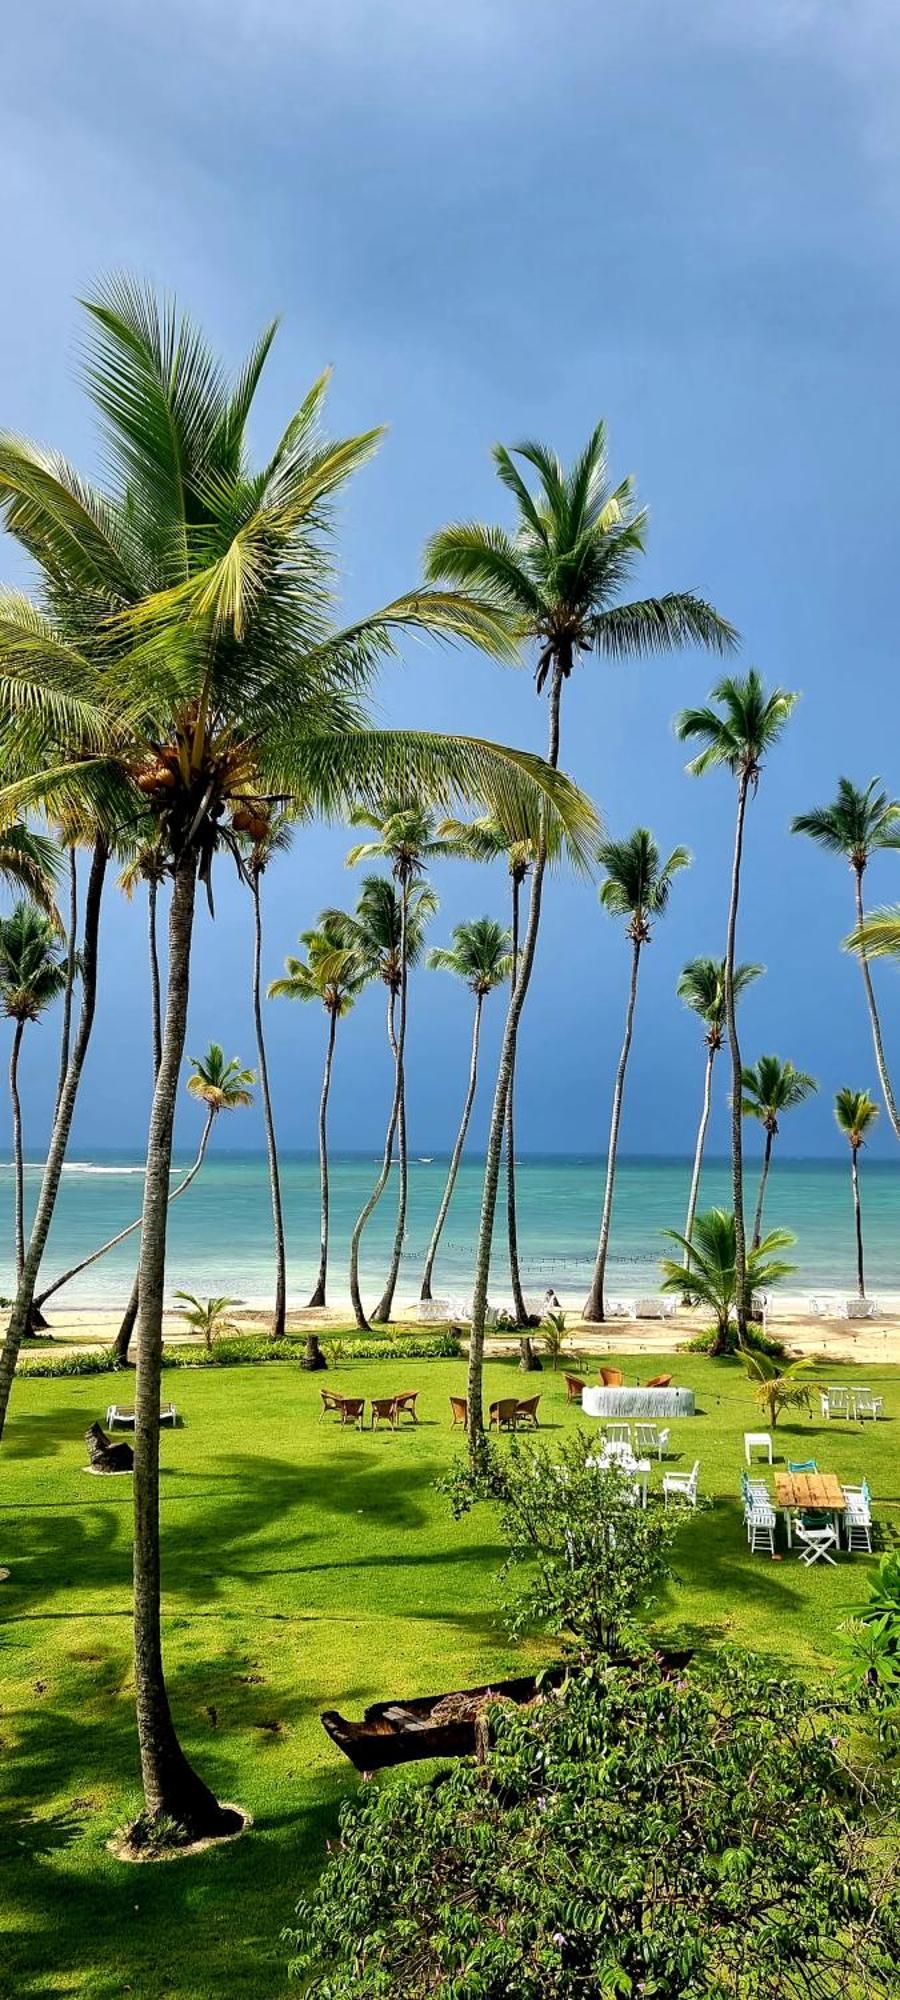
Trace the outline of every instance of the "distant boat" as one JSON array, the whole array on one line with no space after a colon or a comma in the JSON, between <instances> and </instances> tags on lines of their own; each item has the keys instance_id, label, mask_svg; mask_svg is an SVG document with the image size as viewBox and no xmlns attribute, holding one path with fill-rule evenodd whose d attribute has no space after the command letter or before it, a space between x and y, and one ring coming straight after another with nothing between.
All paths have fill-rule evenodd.
<instances>
[{"instance_id":1,"label":"distant boat","mask_svg":"<svg viewBox=\"0 0 900 2000\"><path fill-rule=\"evenodd\" d=\"M421 1164L433 1164L433 1156L419 1156L418 1163Z\"/></svg>"}]
</instances>

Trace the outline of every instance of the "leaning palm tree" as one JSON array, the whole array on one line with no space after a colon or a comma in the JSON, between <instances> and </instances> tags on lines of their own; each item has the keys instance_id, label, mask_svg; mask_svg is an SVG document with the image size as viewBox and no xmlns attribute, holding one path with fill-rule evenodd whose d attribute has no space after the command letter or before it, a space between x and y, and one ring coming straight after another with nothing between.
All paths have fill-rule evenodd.
<instances>
[{"instance_id":1,"label":"leaning palm tree","mask_svg":"<svg viewBox=\"0 0 900 2000\"><path fill-rule=\"evenodd\" d=\"M509 979L511 970L510 933L494 920L486 917L454 926L452 948L433 948L427 956L430 969L448 971L464 981L475 999L468 1081L462 1115L450 1162L446 1183L426 1255L420 1295L424 1301L432 1298L431 1284L435 1261L458 1173L476 1092L481 1025L484 1000L496 987Z\"/></svg>"},{"instance_id":2,"label":"leaning palm tree","mask_svg":"<svg viewBox=\"0 0 900 2000\"><path fill-rule=\"evenodd\" d=\"M702 1105L695 1148L684 1237L690 1243L698 1199L703 1158L711 1108L712 1077L715 1058L721 1048L725 1025L725 960L702 957L690 961L684 966L676 987L677 996L703 1021L706 1053ZM757 964L735 965L733 983L735 1001L765 969Z\"/></svg>"},{"instance_id":3,"label":"leaning palm tree","mask_svg":"<svg viewBox=\"0 0 900 2000\"><path fill-rule=\"evenodd\" d=\"M252 800L231 820L241 838L240 871L250 887L254 918L254 945L252 971L252 1001L269 1175L275 1257L275 1294L271 1334L276 1340L284 1337L286 1325L286 1250L280 1170L262 1013L262 964L263 936L261 883L274 854L288 850L293 835L292 816Z\"/></svg>"},{"instance_id":4,"label":"leaning palm tree","mask_svg":"<svg viewBox=\"0 0 900 2000\"><path fill-rule=\"evenodd\" d=\"M311 1309L326 1307L330 1212L328 1134L328 1113L337 1023L349 1013L371 974L359 960L354 950L342 945L338 926L324 912L319 919L319 927L301 933L300 942L306 950L306 959L289 956L285 962L285 975L269 983L268 998L284 997L305 1002L317 1001L324 1009L329 1023L319 1109L319 1142L321 1210L320 1255L317 1279L309 1305Z\"/></svg>"},{"instance_id":5,"label":"leaning palm tree","mask_svg":"<svg viewBox=\"0 0 900 2000\"><path fill-rule=\"evenodd\" d=\"M755 1211L751 1247L757 1249L760 1242L764 1201L774 1141L780 1129L779 1120L783 1113L805 1102L818 1088L817 1081L809 1074L799 1070L788 1060L783 1061L776 1055L764 1055L759 1057L755 1065L741 1067L741 1116L755 1118L762 1126L765 1133L764 1153Z\"/></svg>"},{"instance_id":6,"label":"leaning palm tree","mask_svg":"<svg viewBox=\"0 0 900 2000\"><path fill-rule=\"evenodd\" d=\"M611 1226L618 1143L626 1073L632 1040L641 953L652 937L652 923L666 913L674 876L690 864L690 854L684 846L675 848L664 863L651 833L641 826L624 840L603 842L598 851L598 859L606 874L599 893L601 905L610 914L626 918L626 934L631 946L631 969L623 1039L614 1083L603 1207L594 1273L583 1317L590 1322L604 1321L604 1287Z\"/></svg>"},{"instance_id":7,"label":"leaning palm tree","mask_svg":"<svg viewBox=\"0 0 900 2000\"><path fill-rule=\"evenodd\" d=\"M158 936L159 889L166 876L166 857L158 837L150 837L138 841L119 877L119 887L130 902L139 883L146 883L148 898L148 947L150 983L152 1072L154 1083L159 1069L162 1042L161 989ZM139 1306L139 1273L137 1268L114 1346L124 1366L136 1322ZM74 844L69 848L73 861L73 893L75 887L74 858L76 850ZM61 1064L61 1089L64 1070Z\"/></svg>"},{"instance_id":8,"label":"leaning palm tree","mask_svg":"<svg viewBox=\"0 0 900 2000\"><path fill-rule=\"evenodd\" d=\"M414 889L422 886L427 862L453 851L452 844L438 836L432 814L419 803L403 798L385 799L374 812L364 806L356 808L351 815L352 823L375 828L377 838L356 844L347 855L348 866L376 858L389 859L400 902L399 997L396 1035L394 1039L396 1123L398 1150L398 1198L396 1223L388 1275L373 1317L382 1324L390 1321L405 1235L408 1198L408 1162L405 1073L405 1052L408 1016L408 956L406 938L409 898Z\"/></svg>"},{"instance_id":9,"label":"leaning palm tree","mask_svg":"<svg viewBox=\"0 0 900 2000\"><path fill-rule=\"evenodd\" d=\"M714 1323L709 1354L717 1356L742 1345L737 1329L745 1281L754 1288L769 1288L796 1268L774 1254L793 1245L795 1237L783 1228L769 1232L756 1249L748 1251L743 1274L738 1268L736 1220L731 1212L716 1208L697 1214L691 1241L672 1229L663 1233L679 1246L681 1259L662 1258L662 1292L687 1294L712 1312Z\"/></svg>"},{"instance_id":10,"label":"leaning palm tree","mask_svg":"<svg viewBox=\"0 0 900 2000\"><path fill-rule=\"evenodd\" d=\"M839 778L836 798L828 805L794 817L792 831L810 836L824 851L845 857L853 875L856 916L855 940L861 938L866 921L863 897L863 877L873 852L900 848L900 801L891 800L874 777L863 790L844 777ZM880 1021L867 959L876 954L857 940L852 947L858 952L872 1034L876 1063L884 1102L895 1137L900 1138L900 1120L885 1059Z\"/></svg>"},{"instance_id":11,"label":"leaning palm tree","mask_svg":"<svg viewBox=\"0 0 900 2000\"><path fill-rule=\"evenodd\" d=\"M605 425L600 423L567 473L554 452L531 440L509 451L499 444L493 451L498 475L513 496L516 512L514 532L476 522L448 525L430 541L425 559L428 577L452 581L490 609L511 619L523 642L536 650L536 688L548 694L549 718L548 760L554 767L559 760L561 691L577 665L591 654L616 661L698 644L726 652L737 642L734 630L709 604L687 592L623 603L620 596L645 547L646 513L638 507L630 478L613 487L608 478ZM530 982L539 928L547 849L541 840L535 855L528 920L504 1034L487 1147L484 1190L476 1259L469 1375L469 1435L473 1459L480 1454L484 1321L504 1124L520 1017ZM537 490L532 490L520 466L537 473Z\"/></svg>"},{"instance_id":12,"label":"leaning palm tree","mask_svg":"<svg viewBox=\"0 0 900 2000\"><path fill-rule=\"evenodd\" d=\"M49 1005L64 992L66 974L57 931L51 919L31 902L19 900L8 917L0 918L0 1003L6 1016L15 1023L10 1057L9 1082L13 1119L13 1140L16 1280L20 1281L25 1263L24 1207L24 1162L22 1121L18 1074L22 1038L27 1023L36 1023Z\"/></svg>"},{"instance_id":13,"label":"leaning palm tree","mask_svg":"<svg viewBox=\"0 0 900 2000\"><path fill-rule=\"evenodd\" d=\"M858 1159L859 1153L866 1140L866 1136L878 1115L878 1107L867 1091L856 1091L844 1086L835 1095L835 1116L839 1129L847 1139L850 1150L852 1187L857 1255L857 1278L860 1298L865 1298L864 1254Z\"/></svg>"},{"instance_id":14,"label":"leaning palm tree","mask_svg":"<svg viewBox=\"0 0 900 2000\"><path fill-rule=\"evenodd\" d=\"M374 1187L355 1222L350 1241L349 1284L356 1323L362 1331L369 1327L362 1300L359 1271L362 1236L388 1182L401 1113L403 1070L397 1059L400 1046L397 1016L405 979L421 958L427 924L438 908L435 892L424 882L408 882L405 894L394 881L374 875L365 877L354 915L334 908L323 912L320 921L329 925L342 946L351 953L360 978L380 980L387 988L387 1033L394 1066L394 1083L382 1159ZM405 1123L401 1134L400 1159L405 1158Z\"/></svg>"},{"instance_id":15,"label":"leaning palm tree","mask_svg":"<svg viewBox=\"0 0 900 2000\"><path fill-rule=\"evenodd\" d=\"M36 606L6 594L0 607L0 712L11 780L0 790L0 813L9 819L32 801L48 809L90 788L107 815L96 843L88 894L97 907L83 933L82 1013L96 988L95 939L109 831L144 813L158 827L171 871L165 1025L149 1127L141 1236L134 1478L134 1678L146 1815L152 1827L174 1820L188 1836L219 1837L236 1823L185 1758L176 1731L165 1682L160 1615L159 1419L167 1209L177 1087L185 1039L197 888L203 886L211 906L215 854L235 848L234 812L287 799L334 814L412 782L444 812L461 799L520 815L523 837L535 833L545 808L561 813L576 851L582 851L596 821L582 793L534 757L475 739L369 729L361 697L377 666L404 629L438 629L509 654L514 646L502 617L457 595L420 590L339 631L332 624L328 499L376 448L377 432L332 444L317 434L326 378L314 385L263 466L251 467L247 437L250 410L275 329L268 329L233 382L190 323L128 279L116 279L90 305L89 389L102 414L113 490L99 496L51 454L13 440L0 441L0 505L41 574L43 598ZM85 1048L80 1023L48 1162L48 1201L39 1207L0 1360L0 1422L2 1426L70 1124ZM61 563L82 586L80 640L74 582L60 621L54 580Z\"/></svg>"},{"instance_id":16,"label":"leaning palm tree","mask_svg":"<svg viewBox=\"0 0 900 2000\"><path fill-rule=\"evenodd\" d=\"M203 1166L214 1124L219 1114L251 1105L255 1073L241 1065L237 1057L226 1059L220 1045L211 1042L202 1058L191 1058L186 1090L191 1097L204 1105L207 1113L195 1159L184 1176L170 1192L168 1199L171 1204L190 1188ZM39 1310L66 1285L142 1227L140 1214L126 1226L55 1279L35 1297L35 1305ZM113 1348L117 1364L126 1366L131 1332L120 1326Z\"/></svg>"},{"instance_id":17,"label":"leaning palm tree","mask_svg":"<svg viewBox=\"0 0 900 2000\"><path fill-rule=\"evenodd\" d=\"M744 1337L749 1300L746 1278L746 1247L740 1095L741 1057L737 1031L734 982L736 941L746 809L749 797L757 792L765 757L782 734L796 703L797 695L778 688L769 693L757 671L752 667L746 676L725 677L713 688L708 706L682 711L675 721L676 734L681 741L697 741L703 746L686 768L697 777L714 768L726 767L737 780L737 806L725 955L725 1015L732 1067L731 1141L734 1214L739 1282L739 1336Z\"/></svg>"}]
</instances>

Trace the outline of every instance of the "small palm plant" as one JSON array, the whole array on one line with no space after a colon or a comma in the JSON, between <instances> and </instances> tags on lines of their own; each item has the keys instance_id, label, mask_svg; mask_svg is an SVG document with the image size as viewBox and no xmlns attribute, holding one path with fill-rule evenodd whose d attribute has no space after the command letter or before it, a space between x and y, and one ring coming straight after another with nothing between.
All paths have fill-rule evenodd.
<instances>
[{"instance_id":1,"label":"small palm plant","mask_svg":"<svg viewBox=\"0 0 900 2000\"><path fill-rule=\"evenodd\" d=\"M558 1364L563 1355L566 1329L566 1312L560 1309L552 1309L546 1311L541 1322L544 1349L551 1361L552 1370L556 1372Z\"/></svg>"},{"instance_id":2,"label":"small palm plant","mask_svg":"<svg viewBox=\"0 0 900 2000\"><path fill-rule=\"evenodd\" d=\"M591 1289L584 1311L585 1321L598 1322L604 1320L604 1287L610 1235L619 1132L627 1067L632 1039L640 960L643 948L651 941L652 923L666 913L674 876L690 864L689 850L678 846L663 864L656 843L648 830L639 826L627 839L602 843L597 856L607 875L599 891L601 906L611 914L627 918L626 935L631 945L631 971L623 1040L614 1084L604 1198L597 1255Z\"/></svg>"},{"instance_id":3,"label":"small palm plant","mask_svg":"<svg viewBox=\"0 0 900 2000\"><path fill-rule=\"evenodd\" d=\"M878 1107L867 1091L856 1091L844 1086L835 1095L835 1116L839 1129L847 1139L850 1150L851 1172L857 1256L857 1273L860 1299L865 1297L864 1255L859 1175L859 1153L878 1114Z\"/></svg>"},{"instance_id":4,"label":"small palm plant","mask_svg":"<svg viewBox=\"0 0 900 2000\"><path fill-rule=\"evenodd\" d=\"M229 1310L239 1302L235 1299L225 1296L212 1296L202 1299L185 1290L177 1290L174 1297L185 1302L179 1309L179 1314L189 1328L202 1339L207 1350L211 1353L216 1339L225 1335L237 1333L239 1329L229 1316Z\"/></svg>"},{"instance_id":5,"label":"small palm plant","mask_svg":"<svg viewBox=\"0 0 900 2000\"><path fill-rule=\"evenodd\" d=\"M739 1305L741 1280L737 1265L737 1243L734 1214L718 1207L697 1215L691 1241L673 1229L664 1232L682 1251L682 1260L662 1259L662 1291L689 1294L714 1315L713 1339L709 1351L713 1356L733 1351L739 1343L736 1326ZM769 1231L756 1250L748 1252L745 1275L751 1287L769 1287L795 1269L776 1254L790 1247L796 1239L786 1230Z\"/></svg>"},{"instance_id":6,"label":"small palm plant","mask_svg":"<svg viewBox=\"0 0 900 2000\"><path fill-rule=\"evenodd\" d=\"M452 948L432 948L427 963L432 970L448 971L463 981L475 999L468 1081L462 1115L450 1162L446 1183L425 1260L420 1297L426 1301L432 1297L431 1284L436 1257L458 1174L476 1091L483 1004L487 996L509 978L512 966L509 932L493 919L486 917L455 926Z\"/></svg>"},{"instance_id":7,"label":"small palm plant","mask_svg":"<svg viewBox=\"0 0 900 2000\"><path fill-rule=\"evenodd\" d=\"M737 781L737 810L725 952L725 1018L732 1064L731 1142L733 1194L738 1269L738 1323L741 1336L745 1332L749 1302L744 1207L740 1076L742 1067L735 1012L735 956L745 822L748 801L757 791L766 756L780 738L796 704L797 694L777 688L769 693L756 669L751 668L745 676L727 676L716 684L706 707L682 710L675 723L677 738L702 746L686 767L691 775L701 776L711 769L726 768Z\"/></svg>"},{"instance_id":8,"label":"small palm plant","mask_svg":"<svg viewBox=\"0 0 900 2000\"><path fill-rule=\"evenodd\" d=\"M36 1023L49 1005L65 991L66 968L56 927L50 917L29 901L18 900L9 916L0 920L0 1002L7 1017L15 1022L9 1068L9 1084L12 1107L15 1203L15 1254L17 1282L21 1280L25 1258L24 1215L24 1163L22 1117L18 1076L21 1045L26 1024Z\"/></svg>"},{"instance_id":9,"label":"small palm plant","mask_svg":"<svg viewBox=\"0 0 900 2000\"><path fill-rule=\"evenodd\" d=\"M685 1230L685 1236L690 1242L698 1199L703 1158L711 1108L712 1076L715 1059L721 1047L725 1026L725 960L702 957L689 961L684 967L676 987L677 995L704 1023L704 1041L706 1053L702 1107L696 1142ZM733 989L736 1001L765 968L757 964L742 964L734 967Z\"/></svg>"},{"instance_id":10,"label":"small palm plant","mask_svg":"<svg viewBox=\"0 0 900 2000\"><path fill-rule=\"evenodd\" d=\"M755 1212L751 1247L755 1250L760 1242L764 1200L774 1141L779 1131L779 1118L784 1112L797 1107L818 1090L818 1084L812 1076L798 1069L788 1060L783 1061L776 1055L762 1055L754 1066L743 1066L741 1074L741 1112L744 1117L752 1117L762 1125L765 1133L764 1153Z\"/></svg>"},{"instance_id":11,"label":"small palm plant","mask_svg":"<svg viewBox=\"0 0 900 2000\"><path fill-rule=\"evenodd\" d=\"M754 1384L757 1407L765 1414L772 1428L776 1427L780 1412L785 1409L799 1407L809 1408L810 1386L796 1379L810 1365L806 1356L789 1363L761 1351L742 1349L740 1358Z\"/></svg>"}]
</instances>

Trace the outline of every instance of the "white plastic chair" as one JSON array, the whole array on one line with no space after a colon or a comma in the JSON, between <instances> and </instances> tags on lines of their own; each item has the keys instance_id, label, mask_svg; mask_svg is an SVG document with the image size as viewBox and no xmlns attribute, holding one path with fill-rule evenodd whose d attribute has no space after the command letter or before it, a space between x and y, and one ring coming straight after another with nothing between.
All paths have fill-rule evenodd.
<instances>
[{"instance_id":1,"label":"white plastic chair","mask_svg":"<svg viewBox=\"0 0 900 2000\"><path fill-rule=\"evenodd\" d=\"M605 1445L626 1446L630 1451L632 1438L632 1427L630 1422L624 1421L612 1421L605 1424L603 1434Z\"/></svg>"},{"instance_id":2,"label":"white plastic chair","mask_svg":"<svg viewBox=\"0 0 900 2000\"><path fill-rule=\"evenodd\" d=\"M638 1454L655 1453L659 1463L667 1451L670 1437L669 1427L661 1428L651 1422L638 1422L635 1427L636 1447Z\"/></svg>"},{"instance_id":3,"label":"white plastic chair","mask_svg":"<svg viewBox=\"0 0 900 2000\"><path fill-rule=\"evenodd\" d=\"M799 1517L794 1523L794 1534L801 1545L800 1560L808 1566L819 1560L823 1560L832 1566L836 1566L835 1558L829 1553L832 1548L839 1548L839 1537L837 1529L831 1521L815 1527L808 1526Z\"/></svg>"},{"instance_id":4,"label":"white plastic chair","mask_svg":"<svg viewBox=\"0 0 900 2000\"><path fill-rule=\"evenodd\" d=\"M821 1414L827 1420L834 1418L848 1418L850 1414L850 1393L847 1385L829 1385L820 1391Z\"/></svg>"},{"instance_id":5,"label":"white plastic chair","mask_svg":"<svg viewBox=\"0 0 900 2000\"><path fill-rule=\"evenodd\" d=\"M632 1301L629 1310L631 1319L665 1320L674 1317L677 1303L673 1297L657 1294Z\"/></svg>"},{"instance_id":6,"label":"white plastic chair","mask_svg":"<svg viewBox=\"0 0 900 2000\"><path fill-rule=\"evenodd\" d=\"M871 1533L872 1522L871 1509L871 1495L868 1482L864 1481L860 1487L844 1487L845 1510L843 1518L848 1553L855 1548L864 1548L867 1553L872 1554Z\"/></svg>"},{"instance_id":7,"label":"white plastic chair","mask_svg":"<svg viewBox=\"0 0 900 2000\"><path fill-rule=\"evenodd\" d=\"M745 1506L745 1522L750 1552L755 1553L762 1549L766 1550L773 1558L775 1554L775 1540L776 1514L770 1503L753 1500Z\"/></svg>"},{"instance_id":8,"label":"white plastic chair","mask_svg":"<svg viewBox=\"0 0 900 2000\"><path fill-rule=\"evenodd\" d=\"M663 1487L664 1507L668 1508L669 1498L677 1499L693 1510L697 1504L700 1461L695 1461L690 1474L668 1474L663 1476Z\"/></svg>"},{"instance_id":9,"label":"white plastic chair","mask_svg":"<svg viewBox=\"0 0 900 2000\"><path fill-rule=\"evenodd\" d=\"M868 1418L874 1421L883 1414L884 1404L883 1397L875 1394L868 1388L858 1388L853 1393L853 1413L857 1420L861 1422Z\"/></svg>"}]
</instances>

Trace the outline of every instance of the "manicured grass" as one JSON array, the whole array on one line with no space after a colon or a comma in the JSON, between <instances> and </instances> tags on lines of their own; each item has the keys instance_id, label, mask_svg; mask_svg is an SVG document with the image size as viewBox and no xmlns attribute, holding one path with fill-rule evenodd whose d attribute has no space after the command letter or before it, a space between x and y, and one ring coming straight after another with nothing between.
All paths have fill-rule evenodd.
<instances>
[{"instance_id":1,"label":"manicured grass","mask_svg":"<svg viewBox=\"0 0 900 2000\"><path fill-rule=\"evenodd\" d=\"M185 1425L162 1436L166 1656L173 1707L186 1748L221 1796L250 1808L254 1830L231 1847L167 1865L130 1867L112 1858L105 1843L137 1803L138 1770L130 1678L130 1481L87 1477L82 1432L109 1400L104 1380L18 1381L0 1467L0 1559L12 1572L0 1589L0 1786L1 1990L29 2000L76 1994L95 2000L276 1996L287 1990L279 1935L356 1779L320 1729L319 1710L332 1705L355 1714L372 1698L472 1684L519 1665L501 1625L495 1575L502 1553L492 1512L481 1508L457 1525L430 1482L463 1447L448 1425L448 1392L464 1390L465 1362L352 1362L328 1374L328 1385L367 1395L418 1386L423 1421L417 1430L358 1434L318 1421L320 1380L289 1365L170 1373L166 1383ZM727 1638L769 1650L789 1668L820 1668L835 1656L835 1629L849 1602L866 1593L866 1558L828 1570L746 1555L737 1494L744 1428L764 1428L739 1365L679 1356L675 1378L694 1387L702 1415L673 1426L673 1465L701 1460L701 1492L717 1504L685 1524L658 1627L703 1645ZM821 1380L853 1376L884 1390L889 1421L864 1428L793 1413L776 1434L776 1451L872 1484L878 1523L889 1540L900 1525L900 1370L836 1370L816 1370ZM565 1403L562 1373L522 1381L513 1362L495 1361L486 1368L487 1395L541 1390L548 1442L581 1420ZM647 1378L661 1364L646 1354L624 1362L627 1375Z\"/></svg>"}]
</instances>

